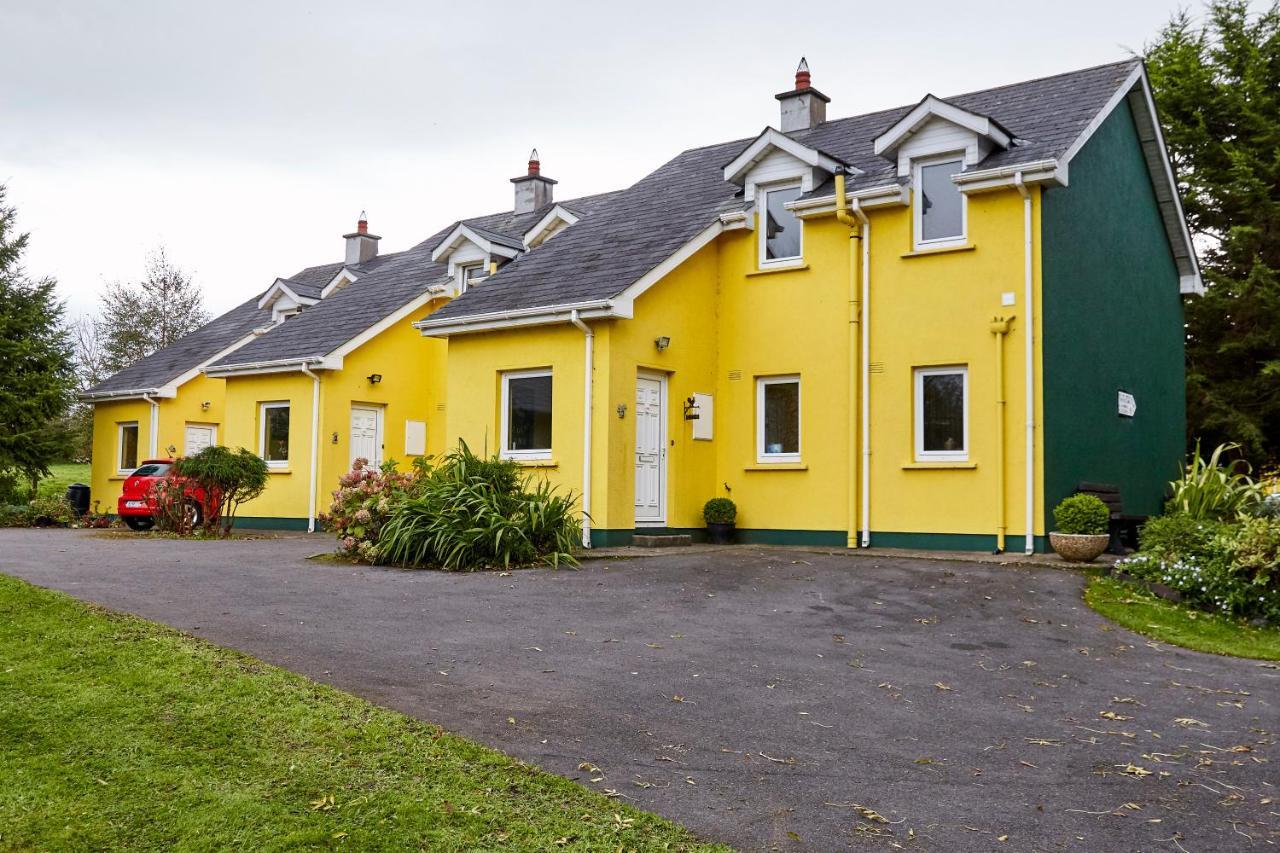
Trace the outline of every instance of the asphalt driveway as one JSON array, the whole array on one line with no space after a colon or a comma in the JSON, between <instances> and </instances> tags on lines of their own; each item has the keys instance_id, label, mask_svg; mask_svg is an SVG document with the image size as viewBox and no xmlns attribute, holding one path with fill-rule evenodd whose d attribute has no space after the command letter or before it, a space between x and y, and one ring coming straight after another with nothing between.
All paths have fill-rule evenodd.
<instances>
[{"instance_id":1,"label":"asphalt driveway","mask_svg":"<svg viewBox=\"0 0 1280 853\"><path fill-rule=\"evenodd\" d=\"M749 849L1108 850L1236 850L1280 842L1280 774L1275 745L1280 723L1280 667L1198 654L1153 643L1107 623L1080 603L1081 576L1068 571L755 549L587 563L580 571L535 570L471 575L386 570L304 560L331 544L324 537L211 543L101 537L91 531L0 531L0 571L191 632L425 719L682 822L700 835Z\"/></svg>"}]
</instances>

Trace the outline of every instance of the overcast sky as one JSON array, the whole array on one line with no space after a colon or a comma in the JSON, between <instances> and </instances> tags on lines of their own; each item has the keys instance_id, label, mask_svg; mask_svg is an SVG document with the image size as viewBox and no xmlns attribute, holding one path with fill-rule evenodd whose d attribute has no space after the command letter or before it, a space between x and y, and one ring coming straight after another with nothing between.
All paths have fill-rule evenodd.
<instances>
[{"instance_id":1,"label":"overcast sky","mask_svg":"<svg viewBox=\"0 0 1280 853\"><path fill-rule=\"evenodd\" d=\"M1071 3L903 2L541 2L216 2L0 0L0 179L32 240L25 262L31 274L56 276L74 315L93 310L105 282L139 277L148 251L162 244L176 263L194 273L215 313L226 310L305 266L341 259L342 240L364 208L385 252L403 249L457 219L510 208L513 178L535 145L560 199L627 186L683 149L755 134L778 119L774 94L790 87L798 58L808 56L815 86L831 97L830 118L915 102L928 91L943 96L1123 59L1153 37L1177 5L1175 0L1075 0Z\"/></svg>"}]
</instances>

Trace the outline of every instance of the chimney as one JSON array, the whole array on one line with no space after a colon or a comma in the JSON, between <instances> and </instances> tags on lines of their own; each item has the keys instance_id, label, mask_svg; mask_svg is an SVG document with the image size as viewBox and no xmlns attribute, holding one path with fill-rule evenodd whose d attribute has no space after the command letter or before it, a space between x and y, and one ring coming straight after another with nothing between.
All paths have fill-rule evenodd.
<instances>
[{"instance_id":1,"label":"chimney","mask_svg":"<svg viewBox=\"0 0 1280 853\"><path fill-rule=\"evenodd\" d=\"M780 103L781 115L780 130L785 133L812 129L826 120L826 105L831 99L811 86L811 76L806 59L802 57L795 73L795 86L794 90L775 95Z\"/></svg>"},{"instance_id":2,"label":"chimney","mask_svg":"<svg viewBox=\"0 0 1280 853\"><path fill-rule=\"evenodd\" d=\"M536 148L530 152L527 174L511 179L514 186L514 213L518 214L530 212L550 204L553 196L553 187L557 181L541 176L539 155Z\"/></svg>"},{"instance_id":3,"label":"chimney","mask_svg":"<svg viewBox=\"0 0 1280 853\"><path fill-rule=\"evenodd\" d=\"M359 218L356 231L343 235L346 242L345 264L349 266L359 264L376 257L378 250L378 242L381 237L369 233L366 213L361 211Z\"/></svg>"}]
</instances>

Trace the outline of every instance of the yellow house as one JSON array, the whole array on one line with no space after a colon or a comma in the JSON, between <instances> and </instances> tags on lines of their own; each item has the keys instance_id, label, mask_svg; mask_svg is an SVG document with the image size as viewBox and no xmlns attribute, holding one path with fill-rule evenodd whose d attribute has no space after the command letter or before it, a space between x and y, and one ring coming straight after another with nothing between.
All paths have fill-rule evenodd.
<instances>
[{"instance_id":1,"label":"yellow house","mask_svg":"<svg viewBox=\"0 0 1280 853\"><path fill-rule=\"evenodd\" d=\"M479 452L498 452L581 497L585 545L628 543L637 533L700 535L706 499L732 497L743 542L1042 550L1054 503L1082 487L1118 489L1126 514L1154 513L1184 451L1183 297L1203 289L1142 63L1129 61L831 121L802 60L793 88L779 95L779 126L742 139L685 151L626 190L557 203L535 150L508 211L454 223L405 252L381 255L364 219L346 239L345 261L309 268L95 389L95 497L114 501L115 479L139 458L215 441L260 452L272 472L268 491L246 509L246 524L309 529L353 458L408 460L465 442Z\"/></svg>"},{"instance_id":2,"label":"yellow house","mask_svg":"<svg viewBox=\"0 0 1280 853\"><path fill-rule=\"evenodd\" d=\"M1154 513L1184 448L1182 296L1202 287L1142 64L1131 61L845 119L826 120L827 97L813 88L803 61L792 89L779 95L780 123L756 136L684 152L545 244L415 324L426 336L448 340L446 438L497 450L582 495L588 545L627 543L637 533L699 533L704 501L727 495L737 503L740 539L756 542L1043 550L1050 509L1060 498L1092 483L1118 488L1128 514Z\"/></svg>"}]
</instances>

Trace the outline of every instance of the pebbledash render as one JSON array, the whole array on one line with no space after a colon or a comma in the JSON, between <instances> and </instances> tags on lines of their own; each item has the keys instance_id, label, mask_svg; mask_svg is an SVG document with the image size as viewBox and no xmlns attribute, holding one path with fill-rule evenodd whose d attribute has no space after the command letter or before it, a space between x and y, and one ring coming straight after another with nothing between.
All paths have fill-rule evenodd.
<instances>
[{"instance_id":1,"label":"pebbledash render","mask_svg":"<svg viewBox=\"0 0 1280 853\"><path fill-rule=\"evenodd\" d=\"M1044 550L1048 509L1083 483L1115 485L1131 515L1155 513L1184 450L1183 298L1203 288L1144 67L1127 61L848 118L826 118L830 105L802 61L792 88L778 95L779 124L744 138L682 152L628 189L559 202L535 152L514 184L513 210L454 223L406 251L382 255L362 216L341 261L304 270L90 391L95 407L94 498L113 505L121 473L142 457L188 452L209 441L251 448L265 456L274 475L266 493L245 510L253 525L308 528L353 458L409 460L457 445L501 454L581 496L585 545L626 544L638 532L701 532L704 501L725 495L737 502L740 539L759 543Z\"/></svg>"}]
</instances>

